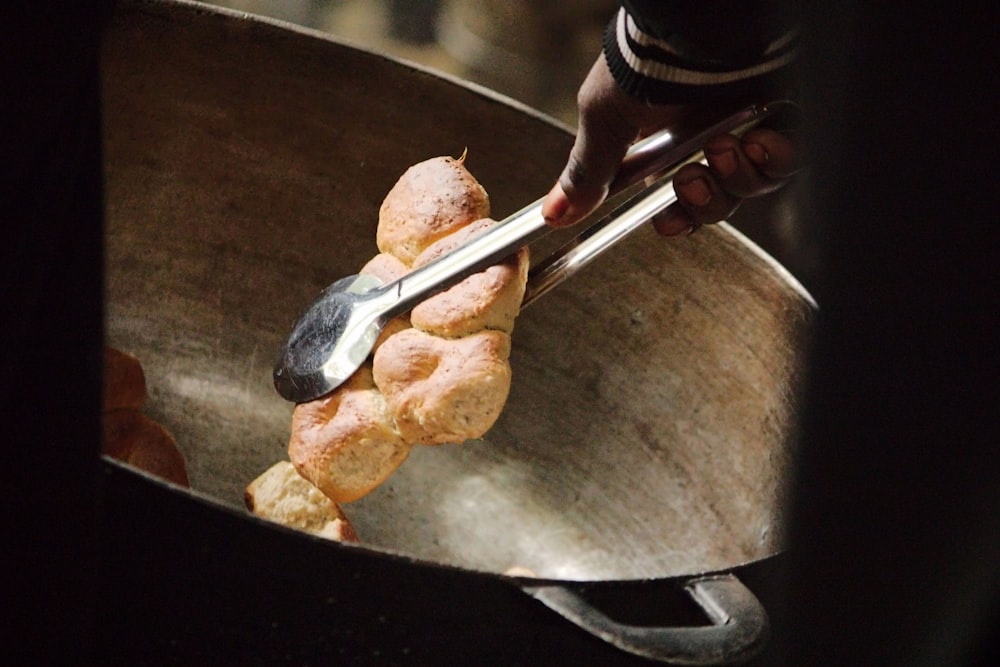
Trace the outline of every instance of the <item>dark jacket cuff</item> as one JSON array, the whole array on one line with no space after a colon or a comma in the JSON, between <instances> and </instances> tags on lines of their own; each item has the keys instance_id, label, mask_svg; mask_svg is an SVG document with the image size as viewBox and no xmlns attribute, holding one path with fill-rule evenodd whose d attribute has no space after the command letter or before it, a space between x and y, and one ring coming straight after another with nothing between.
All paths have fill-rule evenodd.
<instances>
[{"instance_id":1,"label":"dark jacket cuff","mask_svg":"<svg viewBox=\"0 0 1000 667\"><path fill-rule=\"evenodd\" d=\"M605 29L603 45L605 57L614 79L624 91L646 102L657 104L684 104L746 97L755 94L764 97L776 95L790 87L790 66L794 62L797 42L794 30L788 30L761 46L758 53L748 59L745 54L737 61L706 60L691 56L668 39L658 38L643 31L623 7Z\"/></svg>"}]
</instances>

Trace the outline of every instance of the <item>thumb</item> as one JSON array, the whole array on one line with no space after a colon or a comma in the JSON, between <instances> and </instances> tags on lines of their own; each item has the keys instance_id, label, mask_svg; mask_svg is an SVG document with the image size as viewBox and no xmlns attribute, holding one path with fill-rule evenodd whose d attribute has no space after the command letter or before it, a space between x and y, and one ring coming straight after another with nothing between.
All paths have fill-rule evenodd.
<instances>
[{"instance_id":1,"label":"thumb","mask_svg":"<svg viewBox=\"0 0 1000 667\"><path fill-rule=\"evenodd\" d=\"M580 220L600 205L605 198L630 144L634 141L638 133L638 128L624 119L617 96L624 95L612 78L602 55L595 64L579 91L579 127L567 162L557 182L543 201L542 212L548 224L558 227L568 226Z\"/></svg>"},{"instance_id":2,"label":"thumb","mask_svg":"<svg viewBox=\"0 0 1000 667\"><path fill-rule=\"evenodd\" d=\"M595 209L604 201L625 152L625 147L620 150L613 149L600 153L587 153L580 149L580 134L566 165L556 184L551 189L543 202L542 213L547 223L552 226L563 227L576 223Z\"/></svg>"}]
</instances>

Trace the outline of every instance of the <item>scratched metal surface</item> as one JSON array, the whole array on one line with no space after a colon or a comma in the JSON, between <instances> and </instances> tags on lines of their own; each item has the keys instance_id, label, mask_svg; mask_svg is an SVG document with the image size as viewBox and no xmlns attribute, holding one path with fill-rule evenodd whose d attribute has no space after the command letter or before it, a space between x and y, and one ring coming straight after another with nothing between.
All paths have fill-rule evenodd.
<instances>
[{"instance_id":1,"label":"scratched metal surface","mask_svg":"<svg viewBox=\"0 0 1000 667\"><path fill-rule=\"evenodd\" d=\"M495 95L326 37L195 5L124 2L109 33L104 62L107 183L107 341L138 356L146 368L150 414L174 432L187 461L194 491L228 507L241 507L244 485L285 454L291 408L271 388L271 366L294 318L328 282L355 271L375 252L374 233L380 200L407 166L430 156L470 151L467 165L490 194L497 218L542 195L562 165L572 139L564 127ZM786 271L725 224L690 237L662 240L646 229L522 313L514 331L512 392L503 416L483 441L416 450L391 479L369 496L346 507L367 547L495 573L516 565L562 580L641 579L722 569L774 554L782 548L782 487L790 460L800 357L813 303Z\"/></svg>"}]
</instances>

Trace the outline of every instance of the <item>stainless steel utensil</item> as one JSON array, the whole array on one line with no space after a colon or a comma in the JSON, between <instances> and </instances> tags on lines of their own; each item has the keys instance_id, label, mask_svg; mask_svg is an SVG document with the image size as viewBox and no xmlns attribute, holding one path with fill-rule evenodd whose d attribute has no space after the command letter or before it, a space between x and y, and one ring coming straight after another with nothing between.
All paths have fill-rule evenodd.
<instances>
[{"instance_id":1,"label":"stainless steel utensil","mask_svg":"<svg viewBox=\"0 0 1000 667\"><path fill-rule=\"evenodd\" d=\"M419 302L454 285L545 236L551 231L541 215L542 199L537 200L450 253L386 285L373 276L346 276L329 285L297 320L272 375L275 387L283 398L296 402L311 401L335 389L357 370L371 352L382 328L394 317L413 308ZM528 305L677 200L670 180L678 168L692 161L705 161L701 148L709 138L725 133L742 134L778 111L793 105L783 100L762 106L750 106L679 144L666 130L636 143L625 156L619 176L611 188L612 196L645 179L655 177L654 183L629 197L611 212L584 230L578 237L537 266L530 277L523 304Z\"/></svg>"}]
</instances>

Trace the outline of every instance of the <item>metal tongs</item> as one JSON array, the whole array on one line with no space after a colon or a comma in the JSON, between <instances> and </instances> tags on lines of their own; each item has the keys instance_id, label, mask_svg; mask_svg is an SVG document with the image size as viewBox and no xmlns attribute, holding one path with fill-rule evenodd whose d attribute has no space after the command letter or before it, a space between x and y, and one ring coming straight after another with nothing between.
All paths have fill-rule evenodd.
<instances>
[{"instance_id":1,"label":"metal tongs","mask_svg":"<svg viewBox=\"0 0 1000 667\"><path fill-rule=\"evenodd\" d=\"M373 276L355 275L345 277L328 286L297 320L273 373L274 385L281 397L294 402L311 401L337 388L359 368L372 351L381 329L393 318L412 309L415 305L500 261L552 231L541 216L541 198L442 257L386 285ZM723 133L742 134L778 112L795 106L792 102L780 101L746 108L679 144L664 130L632 145L611 188L612 197L644 181L653 181L591 225L530 272L522 307L530 304L677 200L672 184L673 174L683 165L698 161L705 162L702 146L713 137Z\"/></svg>"}]
</instances>

